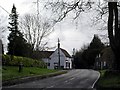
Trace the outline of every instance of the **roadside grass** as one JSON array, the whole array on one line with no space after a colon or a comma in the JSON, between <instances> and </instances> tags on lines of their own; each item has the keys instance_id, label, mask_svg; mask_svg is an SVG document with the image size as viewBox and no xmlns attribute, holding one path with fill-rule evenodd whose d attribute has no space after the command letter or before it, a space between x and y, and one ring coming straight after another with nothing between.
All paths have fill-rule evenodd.
<instances>
[{"instance_id":1,"label":"roadside grass","mask_svg":"<svg viewBox=\"0 0 120 90\"><path fill-rule=\"evenodd\" d=\"M120 88L120 72L115 72L103 70L100 71L101 76L97 83L97 87L100 88Z\"/></svg>"},{"instance_id":2,"label":"roadside grass","mask_svg":"<svg viewBox=\"0 0 120 90\"><path fill-rule=\"evenodd\" d=\"M16 79L19 78L17 79L24 77L36 75L43 75L55 72L59 71L57 70L52 70L44 68L34 67L23 67L23 71L21 72L18 71L18 67L16 66L3 66L2 69L2 79L3 81Z\"/></svg>"},{"instance_id":3,"label":"roadside grass","mask_svg":"<svg viewBox=\"0 0 120 90\"><path fill-rule=\"evenodd\" d=\"M2 81L2 67L0 65L0 81Z\"/></svg>"},{"instance_id":4,"label":"roadside grass","mask_svg":"<svg viewBox=\"0 0 120 90\"><path fill-rule=\"evenodd\" d=\"M106 70L101 70L99 71L100 73L100 77L104 77Z\"/></svg>"}]
</instances>

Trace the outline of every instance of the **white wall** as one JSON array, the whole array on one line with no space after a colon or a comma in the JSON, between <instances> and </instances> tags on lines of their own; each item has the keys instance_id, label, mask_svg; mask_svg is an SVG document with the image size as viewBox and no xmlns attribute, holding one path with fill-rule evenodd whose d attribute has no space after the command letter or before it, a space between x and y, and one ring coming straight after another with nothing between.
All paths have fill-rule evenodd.
<instances>
[{"instance_id":1,"label":"white wall","mask_svg":"<svg viewBox=\"0 0 120 90\"><path fill-rule=\"evenodd\" d=\"M50 65L49 69L54 69L54 63L58 63L59 59L58 58L58 49L56 49L54 53L50 56L51 60L50 58ZM72 68L72 63L70 58L66 58L66 57L62 51L60 49L60 66L63 66L63 68L66 68L66 61L67 59L70 63L70 68Z\"/></svg>"},{"instance_id":2,"label":"white wall","mask_svg":"<svg viewBox=\"0 0 120 90\"><path fill-rule=\"evenodd\" d=\"M58 49L56 49L54 53L49 57L51 58L47 58L41 59L46 63L50 63L50 66L47 66L48 69L54 69L54 65L55 67L54 63L58 63L59 62L58 55ZM67 58L61 50L60 51L60 66L63 66L64 69L72 69L72 63L71 58ZM66 62L70 63L70 67L66 67Z\"/></svg>"},{"instance_id":3,"label":"white wall","mask_svg":"<svg viewBox=\"0 0 120 90\"><path fill-rule=\"evenodd\" d=\"M72 69L72 58L67 58L67 59L70 64L70 69Z\"/></svg>"},{"instance_id":4,"label":"white wall","mask_svg":"<svg viewBox=\"0 0 120 90\"><path fill-rule=\"evenodd\" d=\"M49 61L51 60L48 58L43 58L42 60L46 63L47 67L48 68L49 68L48 63L51 63Z\"/></svg>"}]
</instances>

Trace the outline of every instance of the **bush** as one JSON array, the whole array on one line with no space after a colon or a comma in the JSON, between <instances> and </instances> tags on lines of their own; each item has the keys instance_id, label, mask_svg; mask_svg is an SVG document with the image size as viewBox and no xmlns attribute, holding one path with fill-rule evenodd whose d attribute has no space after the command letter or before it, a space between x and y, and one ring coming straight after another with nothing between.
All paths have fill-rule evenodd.
<instances>
[{"instance_id":1,"label":"bush","mask_svg":"<svg viewBox=\"0 0 120 90\"><path fill-rule=\"evenodd\" d=\"M115 76L120 76L120 71L118 70L107 70L104 75L104 77L108 77L109 75L109 77L114 75Z\"/></svg>"},{"instance_id":2,"label":"bush","mask_svg":"<svg viewBox=\"0 0 120 90\"><path fill-rule=\"evenodd\" d=\"M21 63L19 62L22 62L23 66L28 67L37 67L46 68L46 64L42 61L41 60L37 60L29 58L17 56L3 55L2 56L2 63L3 65L12 66L17 66Z\"/></svg>"}]
</instances>

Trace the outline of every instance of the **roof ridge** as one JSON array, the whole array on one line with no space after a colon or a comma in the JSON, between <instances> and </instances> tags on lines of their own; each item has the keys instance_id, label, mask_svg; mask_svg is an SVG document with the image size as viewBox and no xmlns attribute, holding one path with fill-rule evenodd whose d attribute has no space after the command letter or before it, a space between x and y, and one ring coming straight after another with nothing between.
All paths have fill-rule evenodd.
<instances>
[{"instance_id":1,"label":"roof ridge","mask_svg":"<svg viewBox=\"0 0 120 90\"><path fill-rule=\"evenodd\" d=\"M71 57L71 55L64 49L60 48L65 55L67 57Z\"/></svg>"}]
</instances>

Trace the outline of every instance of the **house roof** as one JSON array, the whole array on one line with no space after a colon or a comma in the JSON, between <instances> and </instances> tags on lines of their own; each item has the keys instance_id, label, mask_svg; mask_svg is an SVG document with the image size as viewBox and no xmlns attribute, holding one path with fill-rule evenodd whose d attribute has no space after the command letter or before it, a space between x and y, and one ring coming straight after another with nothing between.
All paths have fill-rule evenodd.
<instances>
[{"instance_id":1,"label":"house roof","mask_svg":"<svg viewBox=\"0 0 120 90\"><path fill-rule=\"evenodd\" d=\"M70 54L64 49L60 48L61 50L65 55L67 57L71 58Z\"/></svg>"},{"instance_id":2,"label":"house roof","mask_svg":"<svg viewBox=\"0 0 120 90\"><path fill-rule=\"evenodd\" d=\"M37 53L37 57L40 58L48 58L55 52L53 51L40 51ZM70 54L64 49L60 48L60 49L65 55L67 57L71 58Z\"/></svg>"},{"instance_id":3,"label":"house roof","mask_svg":"<svg viewBox=\"0 0 120 90\"><path fill-rule=\"evenodd\" d=\"M36 59L49 58L49 56L55 51L34 51L34 58Z\"/></svg>"},{"instance_id":4,"label":"house roof","mask_svg":"<svg viewBox=\"0 0 120 90\"><path fill-rule=\"evenodd\" d=\"M40 51L40 53L39 53L42 59L43 58L49 58L50 56L50 54L51 56L54 51Z\"/></svg>"}]
</instances>

